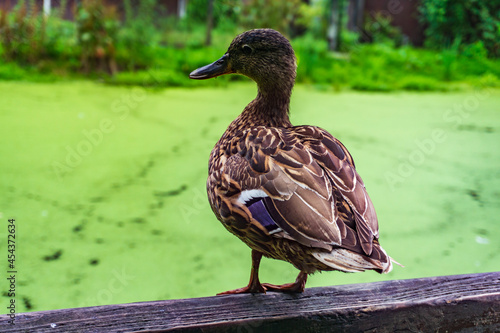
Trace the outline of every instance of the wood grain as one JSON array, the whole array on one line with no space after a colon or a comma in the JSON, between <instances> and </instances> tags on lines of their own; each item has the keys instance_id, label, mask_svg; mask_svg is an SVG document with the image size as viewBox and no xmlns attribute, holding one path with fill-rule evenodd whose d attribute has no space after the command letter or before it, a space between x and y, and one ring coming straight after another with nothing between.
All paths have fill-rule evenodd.
<instances>
[{"instance_id":1,"label":"wood grain","mask_svg":"<svg viewBox=\"0 0 500 333\"><path fill-rule=\"evenodd\" d=\"M16 314L16 325L8 325L8 316L0 315L0 331L5 332L179 332L379 332L500 332L500 272L436 277L306 289L303 294L283 294L279 293L231 295L200 298L147 302Z\"/></svg>"}]
</instances>

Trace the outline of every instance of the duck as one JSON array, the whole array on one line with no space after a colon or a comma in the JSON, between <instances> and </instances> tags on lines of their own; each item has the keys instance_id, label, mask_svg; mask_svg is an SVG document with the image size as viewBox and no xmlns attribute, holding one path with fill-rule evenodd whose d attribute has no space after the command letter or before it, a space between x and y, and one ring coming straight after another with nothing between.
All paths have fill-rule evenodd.
<instances>
[{"instance_id":1,"label":"duck","mask_svg":"<svg viewBox=\"0 0 500 333\"><path fill-rule=\"evenodd\" d=\"M230 124L210 154L208 171L207 192L210 205L216 217L228 231L245 243L251 250L252 265L248 286L223 292L219 294L262 293L269 291L299 293L304 291L308 276L321 271L360 272L370 270L382 273L390 272L394 261L380 245L377 214L363 182L356 170L352 156L341 142L324 129L309 125L293 126L289 118L291 93L295 83L297 64L295 53L288 39L274 29L252 29L236 36L223 56L214 62L190 72L189 78L203 80L230 74L240 74L248 77L257 83L257 95ZM259 282L259 268L262 257L286 261L300 271L294 283L278 285Z\"/></svg>"}]
</instances>

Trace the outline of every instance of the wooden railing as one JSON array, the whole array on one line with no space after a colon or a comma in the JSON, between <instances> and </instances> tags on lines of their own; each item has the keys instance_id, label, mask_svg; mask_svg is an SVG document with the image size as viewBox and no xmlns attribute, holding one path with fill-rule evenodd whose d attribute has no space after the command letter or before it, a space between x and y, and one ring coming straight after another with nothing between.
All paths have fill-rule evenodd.
<instances>
[{"instance_id":1,"label":"wooden railing","mask_svg":"<svg viewBox=\"0 0 500 333\"><path fill-rule=\"evenodd\" d=\"M24 313L16 314L15 325L8 324L9 316L5 315L0 316L0 332L170 332L381 332L500 332L500 272L487 273L436 277L306 289L303 294L286 294L278 293L233 295L113 305Z\"/></svg>"}]
</instances>

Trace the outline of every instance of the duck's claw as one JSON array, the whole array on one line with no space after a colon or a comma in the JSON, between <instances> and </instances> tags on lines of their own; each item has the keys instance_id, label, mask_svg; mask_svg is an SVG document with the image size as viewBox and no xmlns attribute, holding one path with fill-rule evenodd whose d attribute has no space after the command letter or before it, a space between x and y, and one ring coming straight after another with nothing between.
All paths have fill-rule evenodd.
<instances>
[{"instance_id":1,"label":"duck's claw","mask_svg":"<svg viewBox=\"0 0 500 333\"><path fill-rule=\"evenodd\" d=\"M307 280L307 273L301 272L300 272L295 282L293 283L289 283L281 285L275 285L267 283L262 284L263 287L268 291L284 292L295 293L300 293L304 291L306 282Z\"/></svg>"},{"instance_id":2,"label":"duck's claw","mask_svg":"<svg viewBox=\"0 0 500 333\"><path fill-rule=\"evenodd\" d=\"M277 285L266 283L262 283L263 287L268 291L283 292L296 293L300 293L304 291L304 287L299 286L295 283L289 283L281 285Z\"/></svg>"},{"instance_id":3,"label":"duck's claw","mask_svg":"<svg viewBox=\"0 0 500 333\"><path fill-rule=\"evenodd\" d=\"M216 294L219 295L235 294L248 293L266 293L266 288L264 288L262 284L258 284L250 285L240 288L223 292Z\"/></svg>"}]
</instances>

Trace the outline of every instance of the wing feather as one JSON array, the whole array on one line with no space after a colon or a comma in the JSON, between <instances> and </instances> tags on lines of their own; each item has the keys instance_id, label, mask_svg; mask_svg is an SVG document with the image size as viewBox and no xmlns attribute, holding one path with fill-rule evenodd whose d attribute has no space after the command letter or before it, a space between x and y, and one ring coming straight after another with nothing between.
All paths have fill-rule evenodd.
<instances>
[{"instance_id":1,"label":"wing feather","mask_svg":"<svg viewBox=\"0 0 500 333\"><path fill-rule=\"evenodd\" d=\"M327 132L319 128L311 126L301 126L290 128L270 128L259 126L247 130L232 141L225 151L231 155L223 166L223 172L228 178L223 177L226 195L233 194L232 205L238 205L236 194L246 190L261 189L267 196L263 201L270 215L279 227L295 240L307 246L329 249L336 247L343 247L360 253L371 254L373 250L373 242L378 238L378 224L376 214L363 182L357 173L351 155L341 143ZM225 206L223 210L225 215L230 208ZM272 235L279 238L279 232Z\"/></svg>"}]
</instances>

